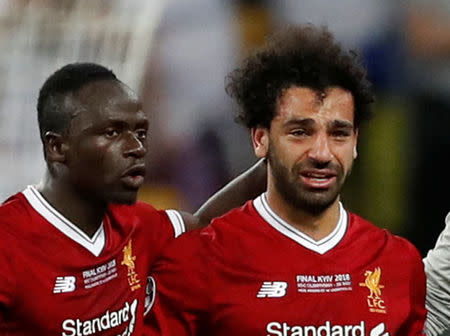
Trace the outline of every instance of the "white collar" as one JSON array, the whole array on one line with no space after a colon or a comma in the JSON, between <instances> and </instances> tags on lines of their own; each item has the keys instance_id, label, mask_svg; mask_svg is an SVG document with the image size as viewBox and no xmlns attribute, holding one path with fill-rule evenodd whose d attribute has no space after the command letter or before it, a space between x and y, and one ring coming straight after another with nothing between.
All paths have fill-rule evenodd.
<instances>
[{"instance_id":1,"label":"white collar","mask_svg":"<svg viewBox=\"0 0 450 336\"><path fill-rule=\"evenodd\" d=\"M347 213L339 201L339 210L340 214L339 219L335 228L330 234L318 241L316 241L307 235L285 221L274 212L270 207L268 203L266 193L263 193L253 201L253 203L257 211L263 219L275 229L284 235L295 241L304 247L320 254L324 254L336 246L341 241L345 234L347 229Z\"/></svg>"},{"instance_id":2,"label":"white collar","mask_svg":"<svg viewBox=\"0 0 450 336\"><path fill-rule=\"evenodd\" d=\"M103 221L100 226L92 238L90 237L48 203L44 198L37 190L34 186L28 186L22 193L33 208L52 225L69 238L81 245L95 256L99 256L105 245L105 235Z\"/></svg>"}]
</instances>

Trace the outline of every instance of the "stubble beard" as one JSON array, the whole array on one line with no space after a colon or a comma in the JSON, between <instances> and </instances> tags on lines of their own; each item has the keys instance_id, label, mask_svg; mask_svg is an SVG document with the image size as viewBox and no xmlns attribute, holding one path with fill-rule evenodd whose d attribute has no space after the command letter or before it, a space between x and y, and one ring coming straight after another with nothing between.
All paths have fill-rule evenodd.
<instances>
[{"instance_id":1,"label":"stubble beard","mask_svg":"<svg viewBox=\"0 0 450 336\"><path fill-rule=\"evenodd\" d=\"M276 151L273 146L269 146L268 157L273 177L276 190L286 203L296 209L302 210L313 215L318 215L322 213L332 205L338 198L346 178L350 172L344 176L343 168L335 164L329 164L325 167L321 166L321 168L330 168L336 170L336 183L331 187L327 189L311 189L301 183L300 176L300 171L306 167L313 168L319 168L312 162L301 162L293 166L291 170L283 165L278 158Z\"/></svg>"}]
</instances>

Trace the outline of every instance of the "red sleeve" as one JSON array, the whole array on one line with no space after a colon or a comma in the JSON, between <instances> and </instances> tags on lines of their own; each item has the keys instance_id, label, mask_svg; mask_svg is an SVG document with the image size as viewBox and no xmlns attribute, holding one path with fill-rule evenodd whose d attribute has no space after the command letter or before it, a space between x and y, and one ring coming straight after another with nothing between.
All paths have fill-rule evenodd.
<instances>
[{"instance_id":1,"label":"red sleeve","mask_svg":"<svg viewBox=\"0 0 450 336\"><path fill-rule=\"evenodd\" d=\"M410 303L411 307L409 317L399 330L399 335L425 335L424 329L424 325L426 317L425 299L426 287L426 278L424 270L424 266L420 255L416 248L409 243L410 256L412 253L412 260L410 280Z\"/></svg>"},{"instance_id":2,"label":"red sleeve","mask_svg":"<svg viewBox=\"0 0 450 336\"><path fill-rule=\"evenodd\" d=\"M157 210L150 205L139 201L136 205L136 210L141 221L143 221L145 233L148 237L152 248L161 251L175 238L179 235L184 232L184 226L182 218L177 211L171 210L168 211L164 210Z\"/></svg>"},{"instance_id":3,"label":"red sleeve","mask_svg":"<svg viewBox=\"0 0 450 336\"><path fill-rule=\"evenodd\" d=\"M4 321L4 314L9 311L14 299L16 289L15 288L15 271L13 265L15 252L14 250L17 244L17 240L11 240L12 236L3 230L0 230L1 239L0 242L0 308L0 331L2 330L1 326ZM5 227L5 223L0 222L0 226Z\"/></svg>"},{"instance_id":4,"label":"red sleeve","mask_svg":"<svg viewBox=\"0 0 450 336\"><path fill-rule=\"evenodd\" d=\"M155 265L152 272L156 285L156 292L154 305L147 317L147 322L152 335L176 336L197 335L208 310L209 300L211 294L207 268L211 266L208 262L201 231L192 231L173 242Z\"/></svg>"}]
</instances>

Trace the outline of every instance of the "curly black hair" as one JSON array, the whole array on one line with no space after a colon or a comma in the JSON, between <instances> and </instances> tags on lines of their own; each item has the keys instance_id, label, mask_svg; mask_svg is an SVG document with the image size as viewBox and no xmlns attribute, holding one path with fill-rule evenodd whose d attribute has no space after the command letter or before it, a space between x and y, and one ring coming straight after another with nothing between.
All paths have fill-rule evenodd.
<instances>
[{"instance_id":1,"label":"curly black hair","mask_svg":"<svg viewBox=\"0 0 450 336\"><path fill-rule=\"evenodd\" d=\"M67 109L64 103L66 95L77 91L88 83L101 80L114 80L119 81L112 71L98 64L92 63L73 63L63 66L47 78L40 90L37 105L38 121L41 139L43 140L46 132L49 131L61 132L67 129L70 123L71 118L70 113Z\"/></svg>"},{"instance_id":2,"label":"curly black hair","mask_svg":"<svg viewBox=\"0 0 450 336\"><path fill-rule=\"evenodd\" d=\"M312 25L302 25L289 27L275 35L258 51L246 59L242 67L235 70L227 76L226 91L240 106L236 119L249 129L260 126L270 128L270 124L276 113L277 102L286 90L293 86L306 87L319 91L324 91L327 87L338 86L350 91L353 96L355 104L355 128L364 120L368 120L372 115L371 104L374 100L371 83L366 79L366 71L355 52L349 51L344 51L326 27L316 27Z\"/></svg>"}]
</instances>

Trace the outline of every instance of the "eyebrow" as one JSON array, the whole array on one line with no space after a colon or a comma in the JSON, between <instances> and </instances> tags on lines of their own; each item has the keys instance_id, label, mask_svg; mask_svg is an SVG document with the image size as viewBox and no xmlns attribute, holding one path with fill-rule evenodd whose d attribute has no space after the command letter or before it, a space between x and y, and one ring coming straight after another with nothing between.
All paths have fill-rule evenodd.
<instances>
[{"instance_id":1,"label":"eyebrow","mask_svg":"<svg viewBox=\"0 0 450 336\"><path fill-rule=\"evenodd\" d=\"M311 118L295 118L285 122L283 126L287 128L290 127L296 126L297 127L311 127L315 124L315 120ZM350 123L352 122L345 120L337 119L328 123L328 128L344 128L353 129L354 127L353 123Z\"/></svg>"},{"instance_id":2,"label":"eyebrow","mask_svg":"<svg viewBox=\"0 0 450 336\"><path fill-rule=\"evenodd\" d=\"M126 120L112 117L104 120L101 124L106 125L127 125L130 123ZM147 126L149 125L149 121L148 118L144 117L146 118L140 118L136 120L136 125L139 126L143 126L141 125Z\"/></svg>"},{"instance_id":3,"label":"eyebrow","mask_svg":"<svg viewBox=\"0 0 450 336\"><path fill-rule=\"evenodd\" d=\"M353 129L354 127L353 123L350 122L346 120L335 120L331 122L329 126L332 128L344 128Z\"/></svg>"},{"instance_id":4,"label":"eyebrow","mask_svg":"<svg viewBox=\"0 0 450 336\"><path fill-rule=\"evenodd\" d=\"M313 126L315 122L313 119L309 118L293 118L295 119L291 119L286 122L285 122L283 126L287 128L289 127L296 126L309 127Z\"/></svg>"}]
</instances>

